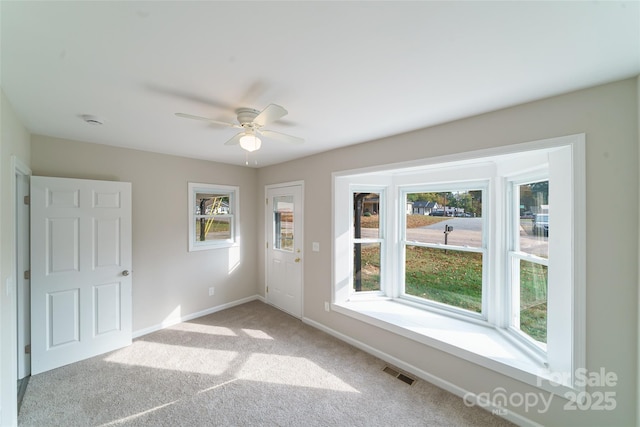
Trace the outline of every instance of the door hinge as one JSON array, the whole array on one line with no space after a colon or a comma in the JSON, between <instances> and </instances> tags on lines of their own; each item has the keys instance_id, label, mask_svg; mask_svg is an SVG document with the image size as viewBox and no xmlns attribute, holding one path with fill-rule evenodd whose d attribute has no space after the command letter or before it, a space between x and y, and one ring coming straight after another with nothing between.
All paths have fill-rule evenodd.
<instances>
[{"instance_id":1,"label":"door hinge","mask_svg":"<svg viewBox=\"0 0 640 427\"><path fill-rule=\"evenodd\" d=\"M266 247L268 250L269 246L269 244L267 241L266 243Z\"/></svg>"},{"instance_id":2,"label":"door hinge","mask_svg":"<svg viewBox=\"0 0 640 427\"><path fill-rule=\"evenodd\" d=\"M265 198L265 204L268 205L268 198Z\"/></svg>"},{"instance_id":3,"label":"door hinge","mask_svg":"<svg viewBox=\"0 0 640 427\"><path fill-rule=\"evenodd\" d=\"M270 292L269 291L269 287L267 285L266 289L266 293Z\"/></svg>"},{"instance_id":4,"label":"door hinge","mask_svg":"<svg viewBox=\"0 0 640 427\"><path fill-rule=\"evenodd\" d=\"M26 270L28 271L24 271L24 276L23 276L25 280L30 280L30 270Z\"/></svg>"},{"instance_id":5,"label":"door hinge","mask_svg":"<svg viewBox=\"0 0 640 427\"><path fill-rule=\"evenodd\" d=\"M24 349L26 355L27 354L31 354L31 345L29 344L27 345L26 345Z\"/></svg>"},{"instance_id":6,"label":"door hinge","mask_svg":"<svg viewBox=\"0 0 640 427\"><path fill-rule=\"evenodd\" d=\"M29 195L25 195L23 201L25 205L30 205L30 197Z\"/></svg>"}]
</instances>

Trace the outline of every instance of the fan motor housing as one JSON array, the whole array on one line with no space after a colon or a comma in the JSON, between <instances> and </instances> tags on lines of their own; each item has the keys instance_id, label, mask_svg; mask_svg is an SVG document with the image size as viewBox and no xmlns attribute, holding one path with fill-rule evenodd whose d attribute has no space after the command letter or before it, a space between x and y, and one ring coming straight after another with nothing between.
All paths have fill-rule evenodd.
<instances>
[{"instance_id":1,"label":"fan motor housing","mask_svg":"<svg viewBox=\"0 0 640 427\"><path fill-rule=\"evenodd\" d=\"M238 122L242 125L251 123L257 117L260 112L257 110L249 108L240 108L236 110Z\"/></svg>"}]
</instances>

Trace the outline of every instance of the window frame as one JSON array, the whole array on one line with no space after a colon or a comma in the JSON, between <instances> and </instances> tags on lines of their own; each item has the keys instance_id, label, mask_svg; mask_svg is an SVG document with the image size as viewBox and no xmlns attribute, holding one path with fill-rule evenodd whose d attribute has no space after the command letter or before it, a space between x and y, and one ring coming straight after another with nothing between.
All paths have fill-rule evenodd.
<instances>
[{"instance_id":1,"label":"window frame","mask_svg":"<svg viewBox=\"0 0 640 427\"><path fill-rule=\"evenodd\" d=\"M547 343L540 343L514 325L516 313L520 306L519 300L520 290L519 264L516 268L516 263L523 261L531 262L549 267L549 258L539 257L533 254L529 254L520 250L519 234L517 231L520 225L519 204L519 192L515 188L528 183L549 180L548 164L538 169L522 174L517 174L506 178L506 182L508 214L508 241L506 251L507 278L506 289L510 303L510 309L508 310L507 331L524 346L541 358L547 358ZM547 333L550 327L547 323ZM519 311L516 316L519 320Z\"/></svg>"},{"instance_id":2,"label":"window frame","mask_svg":"<svg viewBox=\"0 0 640 427\"><path fill-rule=\"evenodd\" d=\"M188 252L232 247L238 245L239 203L239 186L234 186L202 183L188 182ZM204 217L220 217L229 219L230 229L230 237L226 239L203 241L199 241L195 239L196 225L196 221ZM195 210L196 193L211 193L229 196L229 213L220 215L205 215L197 214Z\"/></svg>"},{"instance_id":3,"label":"window frame","mask_svg":"<svg viewBox=\"0 0 640 427\"><path fill-rule=\"evenodd\" d=\"M385 214L387 207L386 197L387 190L386 186L368 185L354 185L349 187L350 195L350 224L349 233L352 251L357 243L365 244L370 243L380 243L380 289L369 291L355 291L355 273L352 268L350 279L352 285L351 290L351 298L360 299L372 296L382 296L386 295L387 289L387 285L390 281L388 277L385 277L388 273L384 266L388 258L387 253L386 237L387 226L386 221L387 215ZM357 193L377 193L379 196L379 206L378 217L379 219L378 238L355 238L355 231L354 227L355 221L355 207L353 201L353 196Z\"/></svg>"},{"instance_id":4,"label":"window frame","mask_svg":"<svg viewBox=\"0 0 640 427\"><path fill-rule=\"evenodd\" d=\"M474 180L429 184L398 186L399 201L398 206L398 212L400 231L400 240L398 244L398 279L397 283L398 289L397 294L400 299L415 304L422 304L432 309L440 310L461 316L486 321L489 301L487 297L489 284L488 275L488 263L487 234L488 223L487 219L491 211L491 206L483 207L482 226L482 235L481 246L475 247L447 245L447 250L453 250L463 252L482 253L482 298L480 313L474 312L447 304L410 295L406 293L406 248L407 244L414 246L444 250L445 246L442 244L408 241L406 237L406 214L401 210L407 204L407 195L411 193L443 192L450 191L470 191L481 191L483 200L488 197L488 189L491 181L487 179Z\"/></svg>"}]
</instances>

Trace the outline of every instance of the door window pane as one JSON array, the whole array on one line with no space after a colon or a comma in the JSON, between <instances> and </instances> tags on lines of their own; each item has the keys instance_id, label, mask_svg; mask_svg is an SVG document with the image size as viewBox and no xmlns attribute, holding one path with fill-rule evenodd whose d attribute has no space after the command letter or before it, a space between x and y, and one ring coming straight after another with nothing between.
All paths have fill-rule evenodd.
<instances>
[{"instance_id":1,"label":"door window pane","mask_svg":"<svg viewBox=\"0 0 640 427\"><path fill-rule=\"evenodd\" d=\"M273 197L274 215L274 248L290 252L293 252L294 248L294 220L293 199L293 195L283 195Z\"/></svg>"}]
</instances>

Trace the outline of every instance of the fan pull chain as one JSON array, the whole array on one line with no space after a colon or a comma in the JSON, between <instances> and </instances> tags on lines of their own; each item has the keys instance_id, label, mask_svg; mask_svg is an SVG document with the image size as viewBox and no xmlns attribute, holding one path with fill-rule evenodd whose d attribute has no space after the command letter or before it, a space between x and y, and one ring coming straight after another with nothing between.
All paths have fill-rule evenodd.
<instances>
[{"instance_id":1,"label":"fan pull chain","mask_svg":"<svg viewBox=\"0 0 640 427\"><path fill-rule=\"evenodd\" d=\"M251 153L247 152L245 152L245 165L248 166L249 166L249 157ZM256 167L258 164L257 157L253 162Z\"/></svg>"}]
</instances>

